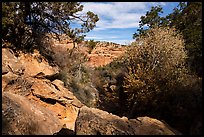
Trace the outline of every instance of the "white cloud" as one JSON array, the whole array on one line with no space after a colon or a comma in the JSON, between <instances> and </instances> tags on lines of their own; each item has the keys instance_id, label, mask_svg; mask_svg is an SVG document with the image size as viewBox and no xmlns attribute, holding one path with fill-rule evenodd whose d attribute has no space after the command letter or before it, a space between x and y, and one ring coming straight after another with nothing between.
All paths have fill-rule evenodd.
<instances>
[{"instance_id":1,"label":"white cloud","mask_svg":"<svg viewBox=\"0 0 204 137\"><path fill-rule=\"evenodd\" d=\"M91 11L98 15L99 16L99 20L96 25L96 28L93 30L101 30L111 28L135 28L139 26L140 17L143 15L145 15L148 10L150 10L151 6L159 5L165 5L165 3L163 2L158 2L160 3L154 2L84 2L83 5L84 5L84 9L83 12Z\"/></svg>"},{"instance_id":2,"label":"white cloud","mask_svg":"<svg viewBox=\"0 0 204 137\"><path fill-rule=\"evenodd\" d=\"M134 40L111 40L111 42L124 45L128 45L132 43Z\"/></svg>"},{"instance_id":3,"label":"white cloud","mask_svg":"<svg viewBox=\"0 0 204 137\"><path fill-rule=\"evenodd\" d=\"M115 39L119 37L116 36L110 36L111 39Z\"/></svg>"},{"instance_id":4,"label":"white cloud","mask_svg":"<svg viewBox=\"0 0 204 137\"><path fill-rule=\"evenodd\" d=\"M166 3L164 2L160 2L161 7L162 6L166 6Z\"/></svg>"},{"instance_id":5,"label":"white cloud","mask_svg":"<svg viewBox=\"0 0 204 137\"><path fill-rule=\"evenodd\" d=\"M161 5L161 6L165 6L167 4L164 2L151 2L152 6Z\"/></svg>"},{"instance_id":6,"label":"white cloud","mask_svg":"<svg viewBox=\"0 0 204 137\"><path fill-rule=\"evenodd\" d=\"M84 13L88 11L92 11L93 12L99 16L99 20L96 24L96 26L90 33L89 32L85 38L86 39L93 39L99 41L107 41L116 43L121 44L125 44L127 45L134 41L132 38L133 33L135 33L134 30L136 31L137 27L139 27L139 25L140 17L145 15L147 11L149 11L150 10L152 6L160 5L163 6L167 6L168 3L162 2L82 2L82 5L84 5L84 10L80 13ZM132 29L127 29L130 28ZM134 31L129 31L132 30Z\"/></svg>"},{"instance_id":7,"label":"white cloud","mask_svg":"<svg viewBox=\"0 0 204 137\"><path fill-rule=\"evenodd\" d=\"M102 40L111 39L115 39L120 38L116 36L104 35L100 34L102 35L88 36L86 36L85 39L89 39Z\"/></svg>"},{"instance_id":8,"label":"white cloud","mask_svg":"<svg viewBox=\"0 0 204 137\"><path fill-rule=\"evenodd\" d=\"M119 35L104 34L96 34L94 35L86 36L85 39L88 40L95 39L93 40L99 41L103 41L112 42L120 44L124 44L127 45L134 41L134 40L131 39L131 40L127 38L124 38L124 37L120 35L118 36Z\"/></svg>"},{"instance_id":9,"label":"white cloud","mask_svg":"<svg viewBox=\"0 0 204 137\"><path fill-rule=\"evenodd\" d=\"M98 37L94 36L87 36L84 38L89 39L100 39Z\"/></svg>"}]
</instances>

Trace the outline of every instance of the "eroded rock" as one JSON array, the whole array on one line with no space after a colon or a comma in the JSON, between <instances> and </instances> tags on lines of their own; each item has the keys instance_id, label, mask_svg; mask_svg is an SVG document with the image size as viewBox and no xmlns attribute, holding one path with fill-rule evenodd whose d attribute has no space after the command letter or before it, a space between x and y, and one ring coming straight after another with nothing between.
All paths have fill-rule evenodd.
<instances>
[{"instance_id":1,"label":"eroded rock","mask_svg":"<svg viewBox=\"0 0 204 137\"><path fill-rule=\"evenodd\" d=\"M25 69L21 62L18 59L14 54L12 50L7 48L2 48L2 69L3 67L2 72L2 74L7 73L10 71L11 72L15 74L19 75L23 74L24 69Z\"/></svg>"},{"instance_id":2,"label":"eroded rock","mask_svg":"<svg viewBox=\"0 0 204 137\"><path fill-rule=\"evenodd\" d=\"M141 117L137 119L131 119L129 120L125 117L120 117L98 109L94 108L89 108L85 106L83 106L80 110L78 118L77 116L76 127L76 134L79 135L172 135L176 134L165 125L165 124L158 120L147 117Z\"/></svg>"},{"instance_id":3,"label":"eroded rock","mask_svg":"<svg viewBox=\"0 0 204 137\"><path fill-rule=\"evenodd\" d=\"M2 102L2 117L3 123L2 134L9 135L63 135L82 135L80 134L87 135L174 135L175 133L169 126L158 120L147 117L143 117L128 120L126 117L120 117L98 109L87 107L76 98L74 94L64 87L64 83L57 79L58 69L57 67L51 67L45 59L36 52L33 54L26 54L22 53L19 57L15 57L12 51L8 49L3 49L2 78L2 89L3 93ZM89 107L95 107L98 100L98 91L90 85L91 86L81 86L77 93L85 103L89 105ZM113 86L109 88L114 91L116 87Z\"/></svg>"},{"instance_id":4,"label":"eroded rock","mask_svg":"<svg viewBox=\"0 0 204 137\"><path fill-rule=\"evenodd\" d=\"M46 75L53 75L57 73L59 73L59 69L58 67L54 67L50 66L48 62L44 57L40 55L38 51L36 51L32 54L21 54L19 58L18 58L21 62L21 63L24 67L25 68L26 68L24 72L24 75L29 76L35 76L41 72L45 74Z\"/></svg>"},{"instance_id":5,"label":"eroded rock","mask_svg":"<svg viewBox=\"0 0 204 137\"><path fill-rule=\"evenodd\" d=\"M2 100L2 121L3 119L2 128L2 134L5 135L51 135L59 131L61 127L59 119L49 110L41 106L32 103L22 96L10 93L3 93Z\"/></svg>"},{"instance_id":6,"label":"eroded rock","mask_svg":"<svg viewBox=\"0 0 204 137\"><path fill-rule=\"evenodd\" d=\"M13 81L13 83L9 84L4 88L4 92L6 93L10 93L17 94L23 96L27 98L33 103L37 105L45 108L51 111L59 120L61 124L61 125L65 125L65 127L63 127L73 131L74 133L75 127L75 122L78 114L79 108L83 106L83 104L74 96L72 92L71 92L63 86L63 82L59 80L56 80L52 82L50 80L46 79L41 79L29 77L22 77L22 76Z\"/></svg>"}]
</instances>

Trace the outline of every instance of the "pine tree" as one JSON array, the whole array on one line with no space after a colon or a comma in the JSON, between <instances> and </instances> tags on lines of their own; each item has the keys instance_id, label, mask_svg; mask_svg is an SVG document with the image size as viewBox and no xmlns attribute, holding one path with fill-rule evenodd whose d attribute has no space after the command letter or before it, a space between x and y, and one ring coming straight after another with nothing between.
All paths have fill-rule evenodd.
<instances>
[{"instance_id":1,"label":"pine tree","mask_svg":"<svg viewBox=\"0 0 204 137\"><path fill-rule=\"evenodd\" d=\"M96 23L99 19L97 15L92 12L88 11L86 14L82 14L83 6L78 2L2 2L2 21L3 41L7 41L13 44L15 48L32 48L34 43L36 42L36 38L42 35L43 37L47 33L54 34L53 36L59 38L60 34L65 34L72 38L74 42L78 42L78 41L83 39L86 33L93 29L95 27ZM76 27L73 27L73 24L77 24Z\"/></svg>"}]
</instances>

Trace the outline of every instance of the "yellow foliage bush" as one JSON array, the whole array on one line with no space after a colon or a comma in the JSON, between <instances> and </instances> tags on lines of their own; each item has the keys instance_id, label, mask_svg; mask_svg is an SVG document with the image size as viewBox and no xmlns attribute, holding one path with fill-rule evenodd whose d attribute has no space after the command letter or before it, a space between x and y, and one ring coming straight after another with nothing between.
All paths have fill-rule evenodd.
<instances>
[{"instance_id":1,"label":"yellow foliage bush","mask_svg":"<svg viewBox=\"0 0 204 137\"><path fill-rule=\"evenodd\" d=\"M155 29L150 29L146 36L142 36L131 46L127 52L126 60L128 65L129 72L127 77L125 77L124 86L125 91L124 91L127 95L127 104L128 108L133 109L135 104L142 104L144 105L149 103L154 104L157 98L157 95L161 92L170 92L169 88L171 88L177 84L182 79L182 75L187 72L185 65L185 61L187 56L184 45L184 41L181 35L177 34L173 29L167 28L153 28Z\"/></svg>"}]
</instances>

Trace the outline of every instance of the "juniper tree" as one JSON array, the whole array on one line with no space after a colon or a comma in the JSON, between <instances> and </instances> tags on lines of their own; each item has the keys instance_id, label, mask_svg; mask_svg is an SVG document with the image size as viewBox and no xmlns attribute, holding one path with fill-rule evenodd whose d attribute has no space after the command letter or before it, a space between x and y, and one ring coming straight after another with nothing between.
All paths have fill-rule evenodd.
<instances>
[{"instance_id":1,"label":"juniper tree","mask_svg":"<svg viewBox=\"0 0 204 137\"><path fill-rule=\"evenodd\" d=\"M83 9L83 5L78 2L3 2L2 5L2 37L3 41L11 42L14 48L26 48L30 49L35 45L40 46L35 42L41 37L48 33L53 35L53 37L57 37L59 39L60 34L65 34L71 38L75 43L83 39L86 33L93 29L96 25L96 23L99 19L97 15L90 11L86 13L82 13Z\"/></svg>"}]
</instances>

